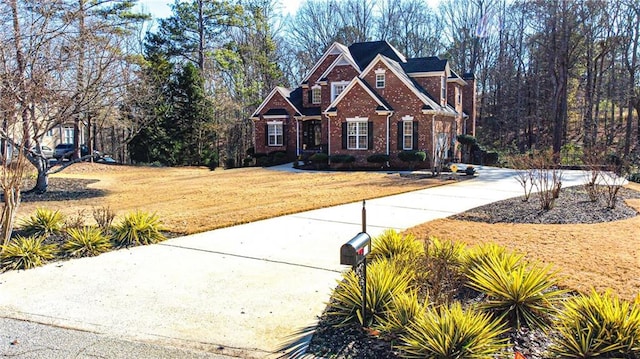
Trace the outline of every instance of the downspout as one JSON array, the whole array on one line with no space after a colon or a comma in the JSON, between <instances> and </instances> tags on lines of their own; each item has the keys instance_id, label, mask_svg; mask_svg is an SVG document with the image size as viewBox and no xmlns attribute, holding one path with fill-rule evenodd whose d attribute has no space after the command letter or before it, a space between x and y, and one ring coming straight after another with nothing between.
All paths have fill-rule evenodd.
<instances>
[{"instance_id":1,"label":"downspout","mask_svg":"<svg viewBox=\"0 0 640 359\"><path fill-rule=\"evenodd\" d=\"M391 112L390 111L387 115L386 132L387 130L386 139L386 154L389 159L390 153L390 117L391 117L393 113ZM390 163L388 159L385 166L390 167Z\"/></svg>"},{"instance_id":2,"label":"downspout","mask_svg":"<svg viewBox=\"0 0 640 359\"><path fill-rule=\"evenodd\" d=\"M325 116L327 120L327 154L329 157L330 158L331 148L331 139L330 132L331 134L330 127L330 117L327 115L325 115ZM330 160L329 159L329 164L330 162Z\"/></svg>"},{"instance_id":3,"label":"downspout","mask_svg":"<svg viewBox=\"0 0 640 359\"><path fill-rule=\"evenodd\" d=\"M296 157L297 159L300 155L300 145L299 128L299 120L300 119L296 118Z\"/></svg>"},{"instance_id":4,"label":"downspout","mask_svg":"<svg viewBox=\"0 0 640 359\"><path fill-rule=\"evenodd\" d=\"M433 114L432 117L432 132L431 130L432 136L432 157L433 161L432 166L435 173L436 165L436 143L435 124L435 114Z\"/></svg>"}]
</instances>

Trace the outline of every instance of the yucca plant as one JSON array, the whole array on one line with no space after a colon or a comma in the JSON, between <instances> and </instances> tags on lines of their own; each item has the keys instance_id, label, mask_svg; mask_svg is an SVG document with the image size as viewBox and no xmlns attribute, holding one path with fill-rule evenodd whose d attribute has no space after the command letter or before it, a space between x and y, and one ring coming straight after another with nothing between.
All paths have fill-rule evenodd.
<instances>
[{"instance_id":1,"label":"yucca plant","mask_svg":"<svg viewBox=\"0 0 640 359\"><path fill-rule=\"evenodd\" d=\"M402 235L393 229L387 229L380 235L373 238L372 250L368 258L375 259L382 258L393 259L410 260L424 254L424 247L422 243L415 238L413 234Z\"/></svg>"},{"instance_id":2,"label":"yucca plant","mask_svg":"<svg viewBox=\"0 0 640 359\"><path fill-rule=\"evenodd\" d=\"M161 222L155 213L151 214L147 212L139 211L135 211L125 216L121 223L114 227L114 241L120 246L142 245L153 244L167 239L161 232L163 229Z\"/></svg>"},{"instance_id":3,"label":"yucca plant","mask_svg":"<svg viewBox=\"0 0 640 359\"><path fill-rule=\"evenodd\" d=\"M112 247L110 240L102 232L98 227L85 227L80 228L70 228L66 230L68 237L67 241L63 244L62 249L67 255L77 257L94 256L109 251Z\"/></svg>"},{"instance_id":4,"label":"yucca plant","mask_svg":"<svg viewBox=\"0 0 640 359\"><path fill-rule=\"evenodd\" d=\"M396 336L406 333L406 328L413 323L416 318L424 313L428 305L428 301L425 300L424 303L420 303L416 290L402 293L393 297L389 307L387 317L382 320L380 324L380 330L389 334Z\"/></svg>"},{"instance_id":5,"label":"yucca plant","mask_svg":"<svg viewBox=\"0 0 640 359\"><path fill-rule=\"evenodd\" d=\"M32 236L30 237L17 236L16 238L11 240L6 245L1 246L0 255L0 266L4 269L10 270L27 269L39 266L54 258L57 249L54 244L44 244L44 238Z\"/></svg>"},{"instance_id":6,"label":"yucca plant","mask_svg":"<svg viewBox=\"0 0 640 359\"><path fill-rule=\"evenodd\" d=\"M37 208L34 214L30 215L28 218L22 220L20 224L21 229L29 236L44 236L61 231L65 222L64 217L58 210L54 211L42 208Z\"/></svg>"},{"instance_id":7,"label":"yucca plant","mask_svg":"<svg viewBox=\"0 0 640 359\"><path fill-rule=\"evenodd\" d=\"M507 320L511 326L518 329L523 325L532 328L538 327L542 328L546 327L549 315L555 312L555 303L560 300L565 291L556 289L557 280L550 266L528 265L523 264L514 269L510 269L504 264L505 256L488 256L485 261L470 269L467 275L469 281L467 285L472 288L486 294L489 298L479 306L496 314L501 319Z\"/></svg>"},{"instance_id":8,"label":"yucca plant","mask_svg":"<svg viewBox=\"0 0 640 359\"><path fill-rule=\"evenodd\" d=\"M608 291L601 295L594 291L590 294L573 297L566 302L564 309L558 316L556 323L557 335L553 337L553 343L549 350L552 356L560 358L636 358L640 357L640 304L636 302L632 303L622 300Z\"/></svg>"},{"instance_id":9,"label":"yucca plant","mask_svg":"<svg viewBox=\"0 0 640 359\"><path fill-rule=\"evenodd\" d=\"M331 297L330 307L328 313L332 318L331 322L337 326L339 326L358 321L361 325L369 327L381 324L387 316L389 308L394 298L409 290L412 276L410 271L388 260L376 260L368 265L367 269L366 308L366 322L363 322L362 309L361 311L362 295L361 278L352 270L345 273L342 280L338 282L338 286L334 290Z\"/></svg>"},{"instance_id":10,"label":"yucca plant","mask_svg":"<svg viewBox=\"0 0 640 359\"><path fill-rule=\"evenodd\" d=\"M469 273L470 270L481 265L486 265L490 258L495 258L505 270L510 271L514 270L523 264L524 255L522 254L509 251L504 247L493 243L487 243L472 247L467 250L466 256L464 262L465 272Z\"/></svg>"},{"instance_id":11,"label":"yucca plant","mask_svg":"<svg viewBox=\"0 0 640 359\"><path fill-rule=\"evenodd\" d=\"M472 309L464 311L459 302L449 305L445 305L425 311L422 315L416 317L413 324L407 327L407 333L400 338L401 343L396 347L401 350L401 356L407 358L459 359L491 358L502 351L507 346L507 339L500 336L507 331L501 322L492 319L488 313L478 312Z\"/></svg>"}]
</instances>

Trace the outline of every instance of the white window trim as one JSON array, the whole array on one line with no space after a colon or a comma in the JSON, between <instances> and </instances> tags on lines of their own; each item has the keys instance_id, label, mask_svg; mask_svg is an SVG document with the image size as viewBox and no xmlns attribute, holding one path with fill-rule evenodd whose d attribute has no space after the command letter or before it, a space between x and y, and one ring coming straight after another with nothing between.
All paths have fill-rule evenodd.
<instances>
[{"instance_id":1,"label":"white window trim","mask_svg":"<svg viewBox=\"0 0 640 359\"><path fill-rule=\"evenodd\" d=\"M403 150L413 150L413 136L415 135L413 132L413 121L414 117L412 116L407 115L402 118L403 126L402 125L403 135L402 139L403 141ZM410 123L411 124L410 128L411 134L407 136L406 129L406 123ZM411 142L410 140L411 145L408 147L404 144L406 144L406 137L407 137L410 136L411 138Z\"/></svg>"},{"instance_id":2,"label":"white window trim","mask_svg":"<svg viewBox=\"0 0 640 359\"><path fill-rule=\"evenodd\" d=\"M284 130L283 121L271 121L267 122L268 127L267 131L268 131L267 135L268 139L267 142L267 146L272 147L279 147L284 146ZM272 144L270 140L271 140L271 136L272 136L269 130L271 125L272 126L276 126L278 125L282 126L281 127L281 132L282 130L281 136L282 142L278 144L277 139L278 139L278 135L277 131L273 136L274 136L274 143Z\"/></svg>"},{"instance_id":3,"label":"white window trim","mask_svg":"<svg viewBox=\"0 0 640 359\"><path fill-rule=\"evenodd\" d=\"M446 81L446 77L442 76L441 79L441 106L445 106L447 102L447 96Z\"/></svg>"},{"instance_id":4,"label":"white window trim","mask_svg":"<svg viewBox=\"0 0 640 359\"><path fill-rule=\"evenodd\" d=\"M312 104L321 104L321 87L318 85L316 85L311 88L312 94ZM317 93L317 97L316 99L316 95Z\"/></svg>"},{"instance_id":5,"label":"white window trim","mask_svg":"<svg viewBox=\"0 0 640 359\"><path fill-rule=\"evenodd\" d=\"M336 82L332 82L331 85L331 102L332 102L340 95L336 94L336 87L339 86L343 86L346 88L350 82L348 81L340 81Z\"/></svg>"},{"instance_id":6,"label":"white window trim","mask_svg":"<svg viewBox=\"0 0 640 359\"><path fill-rule=\"evenodd\" d=\"M384 73L382 74L376 74L376 88L385 88L386 82L385 74Z\"/></svg>"},{"instance_id":7,"label":"white window trim","mask_svg":"<svg viewBox=\"0 0 640 359\"><path fill-rule=\"evenodd\" d=\"M386 82L386 75L385 77L386 70L381 68L379 68L374 71L375 72L376 88L385 88ZM379 84L379 77L380 75L382 85L380 87Z\"/></svg>"},{"instance_id":8,"label":"white window trim","mask_svg":"<svg viewBox=\"0 0 640 359\"><path fill-rule=\"evenodd\" d=\"M347 126L347 150L368 150L369 135L368 130L368 118L364 117L365 118L356 116L355 118L346 118ZM364 147L359 147L359 143L358 138L364 136L358 132L356 134L356 147L349 147L349 140L348 129L349 123L357 123L364 124L365 128L367 132ZM360 127L358 125L358 130Z\"/></svg>"}]
</instances>

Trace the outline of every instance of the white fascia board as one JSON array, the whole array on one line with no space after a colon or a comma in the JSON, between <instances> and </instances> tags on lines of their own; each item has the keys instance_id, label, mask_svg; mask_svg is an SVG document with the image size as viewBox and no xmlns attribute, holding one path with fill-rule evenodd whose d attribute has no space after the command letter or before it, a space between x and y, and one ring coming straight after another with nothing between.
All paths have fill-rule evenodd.
<instances>
[{"instance_id":1,"label":"white fascia board","mask_svg":"<svg viewBox=\"0 0 640 359\"><path fill-rule=\"evenodd\" d=\"M303 78L302 83L309 80L310 76L313 74L329 55L334 54L336 53L336 49L341 54L345 52L345 48L348 53L348 49L343 45L337 42L334 42L325 52L320 59L316 62L314 66L308 74Z\"/></svg>"},{"instance_id":2,"label":"white fascia board","mask_svg":"<svg viewBox=\"0 0 640 359\"><path fill-rule=\"evenodd\" d=\"M375 94L371 92L367 86L362 83L362 81L359 77L355 77L349 84L342 92L327 108L324 112L329 114L328 110L336 106L356 84L359 84L378 104L388 110L387 106L381 102Z\"/></svg>"},{"instance_id":3,"label":"white fascia board","mask_svg":"<svg viewBox=\"0 0 640 359\"><path fill-rule=\"evenodd\" d=\"M441 107L419 91L410 81L407 74L403 73L399 73L395 66L394 66L388 61L393 61L380 54L378 54L370 63L360 76L360 78L364 78L366 75L368 73L374 69L379 61L383 62L388 69L389 69L425 104L429 105L433 108Z\"/></svg>"},{"instance_id":4,"label":"white fascia board","mask_svg":"<svg viewBox=\"0 0 640 359\"><path fill-rule=\"evenodd\" d=\"M340 54L335 60L327 69L324 73L319 76L319 80L327 77L330 72L335 68L342 58L343 59L350 65L360 74L360 70L351 57L352 56L345 56L345 54Z\"/></svg>"},{"instance_id":5,"label":"white fascia board","mask_svg":"<svg viewBox=\"0 0 640 359\"><path fill-rule=\"evenodd\" d=\"M292 108L298 113L300 113L300 111L289 101L288 94L286 94L283 90L284 88L277 86L270 93L252 115L251 118L259 118L259 114L266 105L270 100L276 93L279 93Z\"/></svg>"}]
</instances>

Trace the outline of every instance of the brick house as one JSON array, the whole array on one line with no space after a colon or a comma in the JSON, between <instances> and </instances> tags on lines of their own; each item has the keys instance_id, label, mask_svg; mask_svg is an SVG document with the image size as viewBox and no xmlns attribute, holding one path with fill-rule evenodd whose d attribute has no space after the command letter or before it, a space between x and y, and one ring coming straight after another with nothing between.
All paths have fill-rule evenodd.
<instances>
[{"instance_id":1,"label":"brick house","mask_svg":"<svg viewBox=\"0 0 640 359\"><path fill-rule=\"evenodd\" d=\"M392 167L405 166L396 156L403 151L424 151L427 155L426 168L443 159L460 158L455 139L457 134L475 134L475 80L471 73L461 77L449 68L448 61L433 57L407 59L387 41L355 43L348 47L336 42L329 47L297 88L292 90L281 87L274 88L252 115L254 122L254 140L256 153L285 152L290 160L308 152L323 152L329 155L353 155L356 159L355 166L368 166L367 157L376 154L387 154Z\"/></svg>"}]
</instances>

